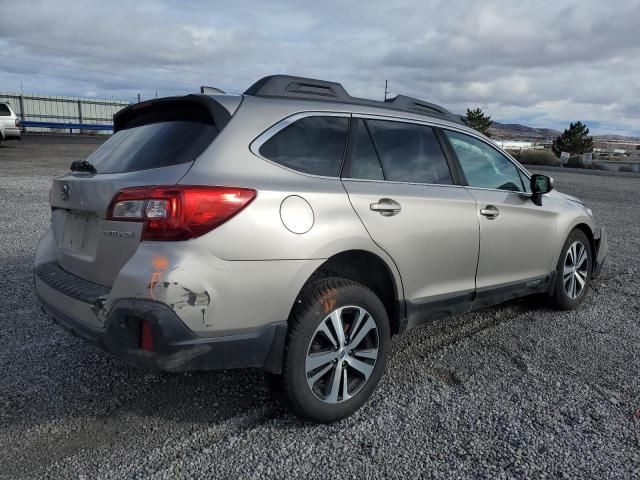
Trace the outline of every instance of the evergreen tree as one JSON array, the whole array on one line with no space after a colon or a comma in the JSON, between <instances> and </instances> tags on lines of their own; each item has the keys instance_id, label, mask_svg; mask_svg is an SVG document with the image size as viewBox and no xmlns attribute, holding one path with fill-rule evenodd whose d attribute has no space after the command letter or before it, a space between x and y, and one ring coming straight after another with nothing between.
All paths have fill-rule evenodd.
<instances>
[{"instance_id":1,"label":"evergreen tree","mask_svg":"<svg viewBox=\"0 0 640 480\"><path fill-rule=\"evenodd\" d=\"M577 155L593 150L593 137L589 136L589 129L582 122L578 121L570 124L569 128L564 130L563 134L557 137L552 146L553 151L559 156L562 151Z\"/></svg>"},{"instance_id":2,"label":"evergreen tree","mask_svg":"<svg viewBox=\"0 0 640 480\"><path fill-rule=\"evenodd\" d=\"M481 108L477 108L472 110L468 108L467 110L466 117L464 117L464 121L467 125L483 134L488 137L490 137L489 129L493 123L490 116L485 115Z\"/></svg>"}]
</instances>

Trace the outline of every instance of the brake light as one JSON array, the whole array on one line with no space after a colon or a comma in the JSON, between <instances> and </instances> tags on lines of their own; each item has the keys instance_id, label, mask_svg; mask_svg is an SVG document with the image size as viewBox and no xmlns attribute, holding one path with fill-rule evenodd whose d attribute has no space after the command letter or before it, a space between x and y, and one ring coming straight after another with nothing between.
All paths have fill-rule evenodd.
<instances>
[{"instance_id":1,"label":"brake light","mask_svg":"<svg viewBox=\"0 0 640 480\"><path fill-rule=\"evenodd\" d=\"M256 190L236 187L206 186L149 186L127 188L117 191L107 211L107 219L112 220L145 222L141 240L170 241L186 240L200 236L223 224L242 210L256 197Z\"/></svg>"},{"instance_id":2,"label":"brake light","mask_svg":"<svg viewBox=\"0 0 640 480\"><path fill-rule=\"evenodd\" d=\"M15 121L15 126L16 128L20 128L20 122L17 118Z\"/></svg>"}]
</instances>

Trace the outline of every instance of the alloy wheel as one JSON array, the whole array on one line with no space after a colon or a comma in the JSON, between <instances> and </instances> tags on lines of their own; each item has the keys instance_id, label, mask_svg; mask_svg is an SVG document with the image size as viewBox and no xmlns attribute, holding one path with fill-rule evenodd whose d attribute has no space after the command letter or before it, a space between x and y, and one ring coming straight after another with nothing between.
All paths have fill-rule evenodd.
<instances>
[{"instance_id":1,"label":"alloy wheel","mask_svg":"<svg viewBox=\"0 0 640 480\"><path fill-rule=\"evenodd\" d=\"M580 296L585 287L588 275L588 255L587 250L583 243L579 241L574 241L567 251L564 264L563 277L563 283L565 292L569 298L573 300Z\"/></svg>"},{"instance_id":2,"label":"alloy wheel","mask_svg":"<svg viewBox=\"0 0 640 480\"><path fill-rule=\"evenodd\" d=\"M343 402L354 396L366 383L373 372L378 356L379 343L378 328L372 316L363 308L356 306L345 306L336 309L326 316L315 330L308 348L305 366L307 383L311 391L319 400L329 403L338 403Z\"/></svg>"}]
</instances>

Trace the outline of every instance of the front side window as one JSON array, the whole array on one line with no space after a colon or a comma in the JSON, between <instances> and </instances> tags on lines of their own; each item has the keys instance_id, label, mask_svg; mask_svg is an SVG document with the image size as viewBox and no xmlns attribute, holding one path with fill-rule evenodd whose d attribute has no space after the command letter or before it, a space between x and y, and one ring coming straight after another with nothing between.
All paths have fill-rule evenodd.
<instances>
[{"instance_id":1,"label":"front side window","mask_svg":"<svg viewBox=\"0 0 640 480\"><path fill-rule=\"evenodd\" d=\"M434 184L453 184L453 180L446 160L437 138L432 128L427 126L391 121L367 120L367 124L381 159L387 180L402 182Z\"/></svg>"},{"instance_id":2,"label":"front side window","mask_svg":"<svg viewBox=\"0 0 640 480\"><path fill-rule=\"evenodd\" d=\"M469 186L473 187L523 192L524 188L517 168L513 163L495 149L474 137L456 132L444 130L450 142L461 165Z\"/></svg>"},{"instance_id":3,"label":"front side window","mask_svg":"<svg viewBox=\"0 0 640 480\"><path fill-rule=\"evenodd\" d=\"M264 157L276 163L303 173L333 177L339 177L344 150L346 145L348 126L348 118L331 116L309 116L298 120L287 126L267 140L259 149L259 153Z\"/></svg>"}]
</instances>

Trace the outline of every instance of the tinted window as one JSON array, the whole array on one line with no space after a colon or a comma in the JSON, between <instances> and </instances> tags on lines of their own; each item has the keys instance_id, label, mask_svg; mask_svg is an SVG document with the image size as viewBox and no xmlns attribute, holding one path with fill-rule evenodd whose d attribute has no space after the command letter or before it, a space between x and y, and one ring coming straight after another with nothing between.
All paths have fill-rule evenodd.
<instances>
[{"instance_id":1,"label":"tinted window","mask_svg":"<svg viewBox=\"0 0 640 480\"><path fill-rule=\"evenodd\" d=\"M348 118L342 117L334 117L310 116L298 120L284 128L269 139L261 146L259 151L261 155L270 160L287 167L304 173L335 177L339 176L344 151L347 137L348 123Z\"/></svg>"},{"instance_id":2,"label":"tinted window","mask_svg":"<svg viewBox=\"0 0 640 480\"><path fill-rule=\"evenodd\" d=\"M118 131L97 149L87 160L94 165L99 173L113 173L126 172L164 167L193 161L214 139L218 131L214 125L192 121L169 121L139 126Z\"/></svg>"},{"instance_id":3,"label":"tinted window","mask_svg":"<svg viewBox=\"0 0 640 480\"><path fill-rule=\"evenodd\" d=\"M11 113L7 105L5 104L0 103L0 116L10 116L11 114Z\"/></svg>"},{"instance_id":4,"label":"tinted window","mask_svg":"<svg viewBox=\"0 0 640 480\"><path fill-rule=\"evenodd\" d=\"M519 172L524 189L525 192L530 193L531 193L530 183L530 179L521 171L519 171Z\"/></svg>"},{"instance_id":5,"label":"tinted window","mask_svg":"<svg viewBox=\"0 0 640 480\"><path fill-rule=\"evenodd\" d=\"M351 134L353 137L352 149L350 157L350 171L347 177L359 179L384 180L383 172L376 152L365 123L360 119L353 119Z\"/></svg>"},{"instance_id":6,"label":"tinted window","mask_svg":"<svg viewBox=\"0 0 640 480\"><path fill-rule=\"evenodd\" d=\"M437 184L453 184L449 168L439 143L431 127L398 122L382 121L374 120L367 123L381 159L387 180L405 182Z\"/></svg>"},{"instance_id":7,"label":"tinted window","mask_svg":"<svg viewBox=\"0 0 640 480\"><path fill-rule=\"evenodd\" d=\"M464 134L444 130L450 141L459 160L469 185L475 187L514 191L524 191L517 167L509 160L495 149L479 140Z\"/></svg>"}]
</instances>

